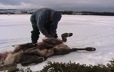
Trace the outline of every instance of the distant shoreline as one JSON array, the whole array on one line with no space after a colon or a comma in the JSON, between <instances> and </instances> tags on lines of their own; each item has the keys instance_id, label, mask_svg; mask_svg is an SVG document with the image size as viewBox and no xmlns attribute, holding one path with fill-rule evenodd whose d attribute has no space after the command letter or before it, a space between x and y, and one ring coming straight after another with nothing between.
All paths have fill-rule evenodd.
<instances>
[{"instance_id":1,"label":"distant shoreline","mask_svg":"<svg viewBox=\"0 0 114 72\"><path fill-rule=\"evenodd\" d=\"M99 12L85 11L66 11L62 10L64 11L59 11L61 14L66 15L95 15L108 16L114 16L114 12ZM34 9L27 10L17 9L0 9L0 14L31 14L35 11L37 10Z\"/></svg>"}]
</instances>

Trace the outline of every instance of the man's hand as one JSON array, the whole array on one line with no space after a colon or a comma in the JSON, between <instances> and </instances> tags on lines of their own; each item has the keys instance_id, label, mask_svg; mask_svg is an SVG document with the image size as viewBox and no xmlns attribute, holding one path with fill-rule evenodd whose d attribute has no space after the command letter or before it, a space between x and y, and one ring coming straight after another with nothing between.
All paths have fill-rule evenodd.
<instances>
[{"instance_id":1,"label":"man's hand","mask_svg":"<svg viewBox=\"0 0 114 72\"><path fill-rule=\"evenodd\" d=\"M50 37L52 37L52 36L48 34L49 35L46 35L44 36L49 38Z\"/></svg>"},{"instance_id":2,"label":"man's hand","mask_svg":"<svg viewBox=\"0 0 114 72\"><path fill-rule=\"evenodd\" d=\"M32 43L33 46L37 46L37 43Z\"/></svg>"}]
</instances>

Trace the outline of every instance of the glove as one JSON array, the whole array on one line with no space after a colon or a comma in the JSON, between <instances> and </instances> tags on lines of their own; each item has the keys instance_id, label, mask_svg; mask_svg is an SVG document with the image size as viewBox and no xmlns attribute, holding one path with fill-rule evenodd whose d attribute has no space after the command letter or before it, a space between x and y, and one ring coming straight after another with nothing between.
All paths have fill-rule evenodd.
<instances>
[{"instance_id":1,"label":"glove","mask_svg":"<svg viewBox=\"0 0 114 72\"><path fill-rule=\"evenodd\" d=\"M49 35L45 35L45 37L49 37L48 38L53 36Z\"/></svg>"},{"instance_id":2,"label":"glove","mask_svg":"<svg viewBox=\"0 0 114 72\"><path fill-rule=\"evenodd\" d=\"M33 46L37 46L37 43L32 43Z\"/></svg>"}]
</instances>

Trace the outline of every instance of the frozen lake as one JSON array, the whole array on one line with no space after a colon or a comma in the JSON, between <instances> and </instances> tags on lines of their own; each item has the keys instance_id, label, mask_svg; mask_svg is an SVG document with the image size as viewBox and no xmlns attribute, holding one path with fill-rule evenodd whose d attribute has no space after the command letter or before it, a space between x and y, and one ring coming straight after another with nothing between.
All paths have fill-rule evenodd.
<instances>
[{"instance_id":1,"label":"frozen lake","mask_svg":"<svg viewBox=\"0 0 114 72\"><path fill-rule=\"evenodd\" d=\"M78 48L90 46L95 47L97 50L94 52L79 51L77 52L71 53L67 55L62 56L58 56L52 57L48 59L44 62L37 65L34 65L30 67L34 70L39 69L37 68L38 66L40 70L46 63L47 65L47 61L51 61L66 62L70 62L68 61L74 62L78 62L82 64L96 64L100 63L101 64L105 64L107 63L114 58L114 22L114 17L112 16L102 16L84 15L63 15L58 27L57 32L59 36L59 38L61 34L67 32L72 32L74 35L72 37L68 38L68 42L67 43L71 48L74 47L78 47ZM13 45L18 44L31 42L30 37L32 28L31 26L30 19L30 15L0 15L0 52L12 50L15 49L10 45ZM41 35L39 41L45 36Z\"/></svg>"}]
</instances>

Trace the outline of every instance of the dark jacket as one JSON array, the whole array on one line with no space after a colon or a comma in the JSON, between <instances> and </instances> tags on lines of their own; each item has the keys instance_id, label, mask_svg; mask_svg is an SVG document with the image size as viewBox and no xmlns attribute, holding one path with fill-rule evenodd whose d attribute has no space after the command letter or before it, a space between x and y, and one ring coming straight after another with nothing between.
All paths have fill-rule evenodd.
<instances>
[{"instance_id":1,"label":"dark jacket","mask_svg":"<svg viewBox=\"0 0 114 72\"><path fill-rule=\"evenodd\" d=\"M33 22L32 26L33 25L37 26L39 30L40 30L43 35L48 35L46 34L53 36L55 35L58 23L61 18L61 14L58 12L48 8L43 8L41 9L40 9L33 13L31 17L31 21ZM48 29L49 26L50 31L50 35L49 33L47 29ZM50 21L50 19L51 19L51 20ZM47 27L47 28L46 29L46 27Z\"/></svg>"}]
</instances>

